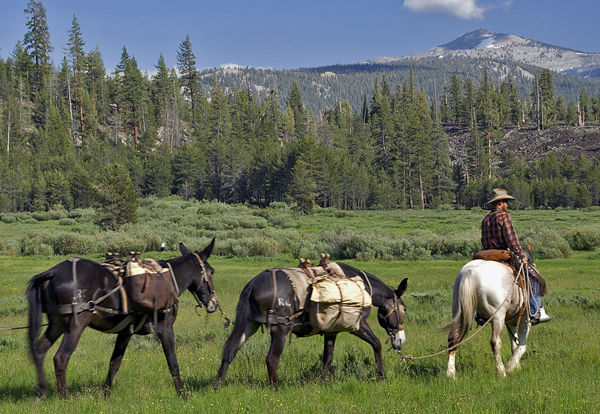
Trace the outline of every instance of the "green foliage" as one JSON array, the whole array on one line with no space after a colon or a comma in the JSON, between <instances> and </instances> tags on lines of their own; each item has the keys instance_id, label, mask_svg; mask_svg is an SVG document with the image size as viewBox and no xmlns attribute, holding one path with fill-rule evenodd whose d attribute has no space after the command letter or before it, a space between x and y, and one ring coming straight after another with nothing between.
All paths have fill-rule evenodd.
<instances>
[{"instance_id":1,"label":"green foliage","mask_svg":"<svg viewBox=\"0 0 600 414\"><path fill-rule=\"evenodd\" d=\"M137 210L139 203L129 174L123 165L119 164L111 164L105 168L102 182L99 186L98 197L99 203L99 207L96 219L96 223L105 229L116 230L126 223L137 223Z\"/></svg>"},{"instance_id":2,"label":"green foliage","mask_svg":"<svg viewBox=\"0 0 600 414\"><path fill-rule=\"evenodd\" d=\"M66 225L64 226L72 225L76 224L77 221L73 218L62 218L58 220L58 224L61 225Z\"/></svg>"},{"instance_id":3,"label":"green foliage","mask_svg":"<svg viewBox=\"0 0 600 414\"><path fill-rule=\"evenodd\" d=\"M565 238L573 250L580 250L593 251L596 247L600 245L600 226L584 226L586 227L581 227L569 229L564 235Z\"/></svg>"},{"instance_id":4,"label":"green foliage","mask_svg":"<svg viewBox=\"0 0 600 414\"><path fill-rule=\"evenodd\" d=\"M532 252L534 257L551 258L562 258L570 256L572 253L572 249L567 241L558 231L550 228L539 226L529 228L521 234L520 243L523 245L532 244Z\"/></svg>"}]
</instances>

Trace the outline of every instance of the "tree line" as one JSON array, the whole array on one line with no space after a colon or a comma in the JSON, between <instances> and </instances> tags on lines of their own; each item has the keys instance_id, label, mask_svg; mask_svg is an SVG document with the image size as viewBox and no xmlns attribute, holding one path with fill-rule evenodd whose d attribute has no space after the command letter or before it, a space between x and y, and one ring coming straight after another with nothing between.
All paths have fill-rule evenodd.
<instances>
[{"instance_id":1,"label":"tree line","mask_svg":"<svg viewBox=\"0 0 600 414\"><path fill-rule=\"evenodd\" d=\"M300 85L295 81L288 92L270 88L263 99L236 84L223 88L216 73L199 72L189 36L178 47L176 67L168 67L161 53L152 75L143 72L124 46L119 64L110 72L105 68L98 46L86 53L83 32L74 15L62 61L54 67L49 55L53 51L43 3L31 0L27 7L27 33L6 59L0 59L0 175L0 212L43 211L58 205L68 209L96 207L104 212L99 223L111 229L135 218L136 197L178 195L185 199L195 198L267 206L273 202L293 202L301 212L309 212L313 205L343 209L435 208L442 206L482 206L493 186L502 186L517 196L518 207L583 207L599 204L600 160L543 158L529 165L508 151L497 157L495 147L502 141L502 129L533 122L540 130L558 122L580 124L597 121L599 98L589 96L584 86L576 103L555 94L550 70L537 73L527 99L520 98L512 75L496 85L488 76L486 66L480 80L453 75L449 84L431 96L419 87L411 70L403 81L392 86L384 74L363 94L361 107L357 110L342 96L334 106L316 113L304 103ZM443 126L447 124L459 125L471 129L467 158L451 166L448 139ZM283 106L277 96L282 92L287 95ZM202 86L205 77L210 75L210 86Z\"/></svg>"}]
</instances>

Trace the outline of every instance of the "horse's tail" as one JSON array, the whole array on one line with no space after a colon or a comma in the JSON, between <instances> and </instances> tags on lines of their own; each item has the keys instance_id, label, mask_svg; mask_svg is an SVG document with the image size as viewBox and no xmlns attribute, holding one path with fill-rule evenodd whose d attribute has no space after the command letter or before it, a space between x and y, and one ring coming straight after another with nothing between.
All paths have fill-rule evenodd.
<instances>
[{"instance_id":1,"label":"horse's tail","mask_svg":"<svg viewBox=\"0 0 600 414\"><path fill-rule=\"evenodd\" d=\"M43 282L53 277L54 273L52 269L35 276L30 280L26 293L26 295L29 307L29 313L28 320L29 324L28 333L28 337L30 349L33 354L33 346L41 326L42 316L43 311L41 293Z\"/></svg>"},{"instance_id":2,"label":"horse's tail","mask_svg":"<svg viewBox=\"0 0 600 414\"><path fill-rule=\"evenodd\" d=\"M236 309L236 317L233 330L226 342L223 349L223 359L229 361L233 360L240 341L245 332L247 323L251 315L250 300L250 296L253 290L252 283L248 283L244 288L240 294L240 297Z\"/></svg>"},{"instance_id":3,"label":"horse's tail","mask_svg":"<svg viewBox=\"0 0 600 414\"><path fill-rule=\"evenodd\" d=\"M450 347L457 344L464 339L472 324L477 305L477 296L476 287L471 276L471 271L467 269L464 273L460 273L455 283L453 293L453 304L452 308L453 318L451 322L445 327L449 332L448 339Z\"/></svg>"}]
</instances>

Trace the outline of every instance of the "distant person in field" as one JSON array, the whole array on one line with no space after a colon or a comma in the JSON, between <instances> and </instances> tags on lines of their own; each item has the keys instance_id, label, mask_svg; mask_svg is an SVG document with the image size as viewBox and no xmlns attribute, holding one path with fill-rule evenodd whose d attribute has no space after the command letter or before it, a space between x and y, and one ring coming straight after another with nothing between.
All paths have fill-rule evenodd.
<instances>
[{"instance_id":1,"label":"distant person in field","mask_svg":"<svg viewBox=\"0 0 600 414\"><path fill-rule=\"evenodd\" d=\"M160 251L163 252L165 251L165 242L162 242L161 245Z\"/></svg>"},{"instance_id":2,"label":"distant person in field","mask_svg":"<svg viewBox=\"0 0 600 414\"><path fill-rule=\"evenodd\" d=\"M535 266L529 263L518 240L513 224L511 215L507 213L508 207L508 200L512 200L515 198L507 194L504 189L493 189L492 198L485 204L492 204L492 210L484 219L482 223L482 236L481 241L484 249L501 249L511 251L516 257L517 263L514 264L517 270L523 265L523 268L528 270L531 285L530 300L530 311L532 315L532 325L552 320L553 316L547 315L541 303L541 296L545 295L546 291L546 284L544 280L540 275Z\"/></svg>"}]
</instances>

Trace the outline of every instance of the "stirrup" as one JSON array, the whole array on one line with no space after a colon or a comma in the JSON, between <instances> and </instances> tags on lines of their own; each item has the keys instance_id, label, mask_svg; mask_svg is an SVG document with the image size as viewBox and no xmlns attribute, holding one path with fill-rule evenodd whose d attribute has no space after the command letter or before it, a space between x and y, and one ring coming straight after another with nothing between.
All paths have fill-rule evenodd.
<instances>
[{"instance_id":1,"label":"stirrup","mask_svg":"<svg viewBox=\"0 0 600 414\"><path fill-rule=\"evenodd\" d=\"M553 319L555 317L553 316L548 315L543 307L541 307L538 316L532 318L531 321L531 325L534 326L540 323L544 323L549 321Z\"/></svg>"}]
</instances>

